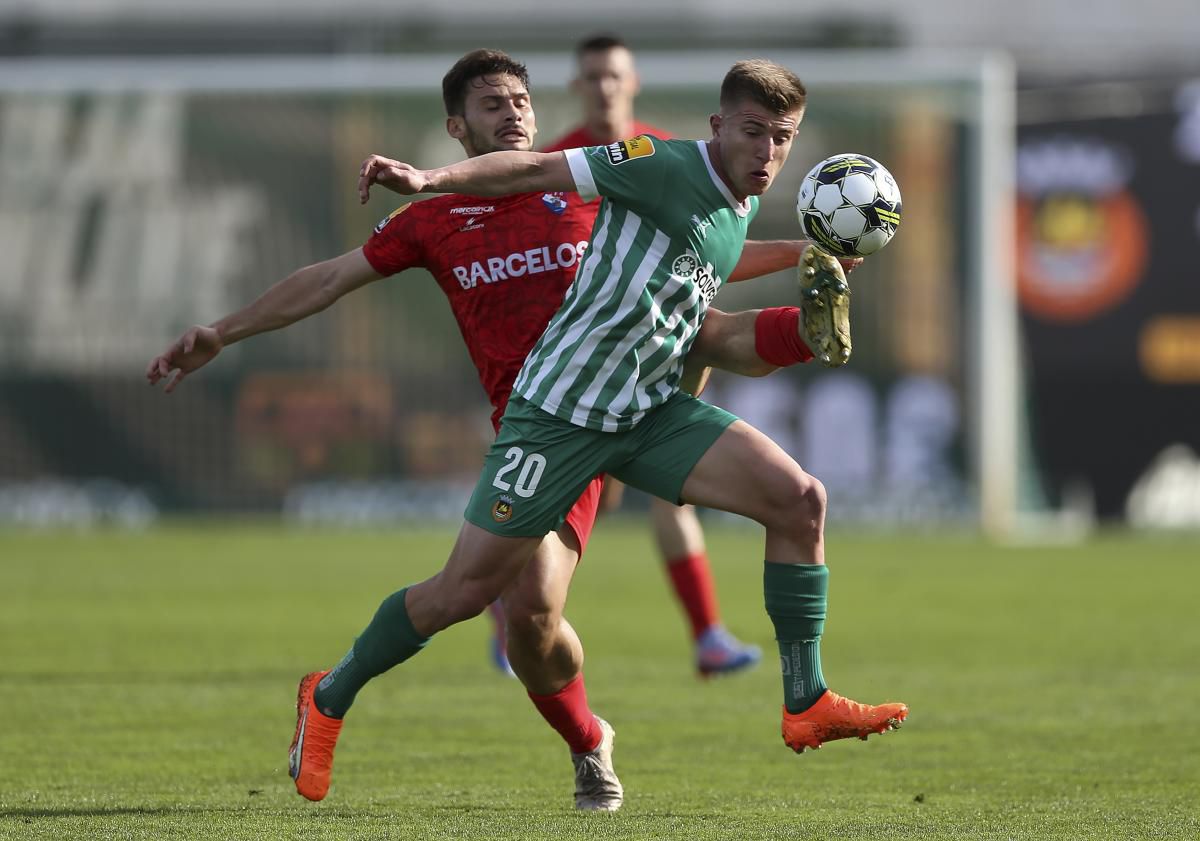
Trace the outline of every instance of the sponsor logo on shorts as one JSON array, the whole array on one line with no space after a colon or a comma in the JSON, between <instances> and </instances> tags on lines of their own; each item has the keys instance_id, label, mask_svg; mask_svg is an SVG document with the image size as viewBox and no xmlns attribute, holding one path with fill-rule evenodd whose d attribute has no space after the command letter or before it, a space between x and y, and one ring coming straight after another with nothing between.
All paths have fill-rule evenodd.
<instances>
[{"instance_id":1,"label":"sponsor logo on shorts","mask_svg":"<svg viewBox=\"0 0 1200 841\"><path fill-rule=\"evenodd\" d=\"M410 207L412 203L406 203L393 211L376 225L373 230L377 234L382 232L385 227L390 223L390 221Z\"/></svg>"},{"instance_id":2,"label":"sponsor logo on shorts","mask_svg":"<svg viewBox=\"0 0 1200 841\"><path fill-rule=\"evenodd\" d=\"M507 495L502 495L494 504L491 512L493 520L498 523L504 523L511 519L513 512L513 501L511 497Z\"/></svg>"},{"instance_id":3,"label":"sponsor logo on shorts","mask_svg":"<svg viewBox=\"0 0 1200 841\"><path fill-rule=\"evenodd\" d=\"M655 151L652 139L645 134L631 139L612 143L605 147L606 156L612 165L619 165L632 159L652 156Z\"/></svg>"}]
</instances>

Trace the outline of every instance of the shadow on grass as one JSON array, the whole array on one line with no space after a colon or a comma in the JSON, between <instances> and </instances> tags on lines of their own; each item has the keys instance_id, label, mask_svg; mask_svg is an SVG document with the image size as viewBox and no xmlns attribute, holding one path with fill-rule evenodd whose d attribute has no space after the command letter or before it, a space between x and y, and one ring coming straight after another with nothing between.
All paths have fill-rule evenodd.
<instances>
[{"instance_id":1,"label":"shadow on grass","mask_svg":"<svg viewBox=\"0 0 1200 841\"><path fill-rule=\"evenodd\" d=\"M165 805L163 806L122 806L82 808L69 806L55 807L16 807L0 808L0 820L17 818L18 819L96 817L146 816L193 815L207 813L242 813L279 811L275 809L256 809L246 806ZM319 814L337 815L333 810L322 810ZM353 815L353 810L345 810L347 815Z\"/></svg>"},{"instance_id":2,"label":"shadow on grass","mask_svg":"<svg viewBox=\"0 0 1200 841\"><path fill-rule=\"evenodd\" d=\"M139 685L222 685L295 684L298 679L296 670L264 669L238 671L142 672L109 673L77 671L63 672L11 672L0 675L0 684L88 685L134 684Z\"/></svg>"},{"instance_id":3,"label":"shadow on grass","mask_svg":"<svg viewBox=\"0 0 1200 841\"><path fill-rule=\"evenodd\" d=\"M375 812L347 807L308 809L302 803L295 809L282 809L264 804L264 808L255 808L249 805L239 806L168 805L160 806L99 807L85 808L67 806L57 807L14 807L0 808L0 821L7 819L42 819L138 816L161 817L176 815L196 815L209 813L272 814L292 816L303 820L318 821L329 820L391 818L391 812ZM430 812L495 813L496 809L481 805L477 806L457 806L444 809L431 809ZM506 810L515 813L522 811L513 807Z\"/></svg>"}]
</instances>

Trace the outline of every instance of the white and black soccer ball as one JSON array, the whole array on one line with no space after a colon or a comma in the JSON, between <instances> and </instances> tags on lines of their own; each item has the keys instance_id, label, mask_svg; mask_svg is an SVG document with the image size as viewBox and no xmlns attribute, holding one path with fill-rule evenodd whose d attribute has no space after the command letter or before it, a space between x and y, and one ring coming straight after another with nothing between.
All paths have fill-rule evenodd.
<instances>
[{"instance_id":1,"label":"white and black soccer ball","mask_svg":"<svg viewBox=\"0 0 1200 841\"><path fill-rule=\"evenodd\" d=\"M808 238L837 256L867 256L883 248L893 238L900 221L902 208L900 191L895 180L885 167L867 156L855 154L838 154L819 163L804 177L797 199L797 212L800 223Z\"/></svg>"}]
</instances>

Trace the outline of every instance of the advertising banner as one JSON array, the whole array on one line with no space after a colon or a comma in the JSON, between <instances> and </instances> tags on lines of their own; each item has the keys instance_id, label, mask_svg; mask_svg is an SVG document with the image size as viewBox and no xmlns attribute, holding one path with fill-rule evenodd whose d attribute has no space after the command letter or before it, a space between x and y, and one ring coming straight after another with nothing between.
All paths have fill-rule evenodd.
<instances>
[{"instance_id":1,"label":"advertising banner","mask_svg":"<svg viewBox=\"0 0 1200 841\"><path fill-rule=\"evenodd\" d=\"M1200 86L1180 86L1170 111L1041 123L1021 128L1018 155L1018 278L1034 456L1052 499L1082 488L1090 490L1101 518L1129 517L1135 523L1167 525L1200 523L1200 351Z\"/></svg>"}]
</instances>

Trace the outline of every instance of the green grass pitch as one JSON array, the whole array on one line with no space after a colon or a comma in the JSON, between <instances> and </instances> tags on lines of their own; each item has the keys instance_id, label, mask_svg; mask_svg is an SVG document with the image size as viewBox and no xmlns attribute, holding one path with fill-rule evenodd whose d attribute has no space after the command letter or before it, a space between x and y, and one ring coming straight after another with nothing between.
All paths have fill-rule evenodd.
<instances>
[{"instance_id":1,"label":"green grass pitch","mask_svg":"<svg viewBox=\"0 0 1200 841\"><path fill-rule=\"evenodd\" d=\"M999 548L963 536L830 535L831 603L823 650L826 676L834 688L862 701L905 700L912 714L900 732L797 756L783 746L778 732L781 689L761 593L761 539L756 531L712 529L708 537L726 622L735 632L764 646L769 660L749 675L704 683L694 676L684 623L651 550L648 527L637 519L602 523L576 579L568 613L588 648L587 677L592 706L618 729L615 764L627 791L626 807L616 815L580 815L571 810L572 768L564 745L540 720L516 683L495 675L485 657L486 623L474 620L438 636L423 654L368 686L346 721L330 796L318 805L296 797L286 771L296 681L304 671L335 663L387 593L438 569L452 541L449 531L311 532L217 522L144 533L0 533L0 838L589 839L1097 839L1200 838L1200 546L1195 535L1147 541L1114 534L1075 547Z\"/></svg>"}]
</instances>

